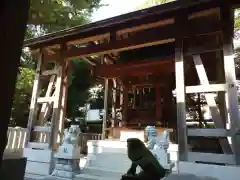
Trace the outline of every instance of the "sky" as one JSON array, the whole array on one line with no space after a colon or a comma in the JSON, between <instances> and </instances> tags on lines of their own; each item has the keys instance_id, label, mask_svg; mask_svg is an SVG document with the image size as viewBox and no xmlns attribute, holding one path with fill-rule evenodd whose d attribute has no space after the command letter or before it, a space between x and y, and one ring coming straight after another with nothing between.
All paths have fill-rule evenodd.
<instances>
[{"instance_id":1,"label":"sky","mask_svg":"<svg viewBox=\"0 0 240 180\"><path fill-rule=\"evenodd\" d=\"M123 14L127 13L134 10L136 7L146 1L144 0L102 0L102 4L106 4L109 6L106 6L102 7L95 12L92 17L92 20L93 22L105 19Z\"/></svg>"}]
</instances>

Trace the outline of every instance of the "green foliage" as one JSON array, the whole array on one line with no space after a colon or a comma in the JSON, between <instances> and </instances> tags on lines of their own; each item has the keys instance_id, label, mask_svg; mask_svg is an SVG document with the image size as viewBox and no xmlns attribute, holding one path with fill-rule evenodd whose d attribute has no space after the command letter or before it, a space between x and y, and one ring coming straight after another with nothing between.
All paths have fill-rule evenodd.
<instances>
[{"instance_id":1,"label":"green foliage","mask_svg":"<svg viewBox=\"0 0 240 180\"><path fill-rule=\"evenodd\" d=\"M238 9L236 10L235 11L235 32L239 30L240 30L240 10Z\"/></svg>"},{"instance_id":2,"label":"green foliage","mask_svg":"<svg viewBox=\"0 0 240 180\"><path fill-rule=\"evenodd\" d=\"M25 126L26 126L27 122L27 119L29 110L29 106L31 98L33 82L35 75L35 71L31 69L22 67L20 67L19 72L17 79L16 88L13 102L12 111L12 116L11 114L12 119L10 121L10 125Z\"/></svg>"},{"instance_id":3,"label":"green foliage","mask_svg":"<svg viewBox=\"0 0 240 180\"><path fill-rule=\"evenodd\" d=\"M96 9L100 7L100 0L36 0L32 0L30 9L29 14L29 19L25 36L26 39L34 37L59 30L72 27L77 25L81 25L89 22L92 12ZM24 50L22 56L21 61L21 65L18 76L12 109L12 116L10 124L13 125L26 126L27 122L32 89L36 65L36 62L33 58L28 52ZM87 90L91 83L88 77L89 76L86 64L80 63L80 61L74 62L72 63L74 64L73 73L69 76L70 78L68 107L73 111L67 110L70 117L72 116L79 105L84 103L88 96Z\"/></svg>"},{"instance_id":4,"label":"green foliage","mask_svg":"<svg viewBox=\"0 0 240 180\"><path fill-rule=\"evenodd\" d=\"M88 22L91 14L95 9L99 8L100 4L100 0L32 0L31 3L31 7L29 13L29 20L28 24L37 27L39 31L39 27L44 32L51 32L55 31L60 30L78 25L84 24Z\"/></svg>"},{"instance_id":5,"label":"green foliage","mask_svg":"<svg viewBox=\"0 0 240 180\"><path fill-rule=\"evenodd\" d=\"M73 60L72 63L72 72L69 76L70 80L68 91L67 113L67 116L72 118L82 116L82 114L79 110L79 107L82 107L88 101L89 97L89 93L88 91L90 87L94 84L94 80L92 78L88 68L88 64L84 61L80 60Z\"/></svg>"}]
</instances>

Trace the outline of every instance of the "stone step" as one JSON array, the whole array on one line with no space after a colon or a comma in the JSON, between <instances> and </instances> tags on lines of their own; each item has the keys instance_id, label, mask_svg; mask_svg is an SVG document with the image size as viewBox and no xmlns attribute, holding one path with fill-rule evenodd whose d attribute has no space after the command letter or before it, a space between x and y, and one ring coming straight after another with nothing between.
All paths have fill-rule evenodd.
<instances>
[{"instance_id":1,"label":"stone step","mask_svg":"<svg viewBox=\"0 0 240 180\"><path fill-rule=\"evenodd\" d=\"M77 174L76 180L119 180L119 178L113 178L97 176L85 174L79 174L78 176Z\"/></svg>"},{"instance_id":2,"label":"stone step","mask_svg":"<svg viewBox=\"0 0 240 180\"><path fill-rule=\"evenodd\" d=\"M98 176L102 177L115 178L121 179L121 176L125 173L117 171L112 171L99 168L93 167L87 167L81 170L81 174L85 174L89 175Z\"/></svg>"},{"instance_id":3,"label":"stone step","mask_svg":"<svg viewBox=\"0 0 240 180\"><path fill-rule=\"evenodd\" d=\"M25 173L25 175L24 180L44 180L45 176L40 175L36 174Z\"/></svg>"}]
</instances>

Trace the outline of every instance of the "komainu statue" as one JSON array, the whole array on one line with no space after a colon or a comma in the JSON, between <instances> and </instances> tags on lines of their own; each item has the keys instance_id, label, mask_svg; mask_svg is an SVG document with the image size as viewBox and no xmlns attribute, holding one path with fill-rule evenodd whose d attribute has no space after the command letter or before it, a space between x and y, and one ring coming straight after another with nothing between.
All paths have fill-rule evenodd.
<instances>
[{"instance_id":1,"label":"komainu statue","mask_svg":"<svg viewBox=\"0 0 240 180\"><path fill-rule=\"evenodd\" d=\"M127 143L128 157L132 162L131 166L125 175L122 176L122 180L144 180L148 179L155 180L159 180L165 176L166 172L166 171L161 165L158 161L153 155L147 147L146 149L146 147L142 141L136 138L129 138L128 140L127 138ZM136 170L137 166L141 166L142 171L137 174L136 175Z\"/></svg>"},{"instance_id":2,"label":"komainu statue","mask_svg":"<svg viewBox=\"0 0 240 180\"><path fill-rule=\"evenodd\" d=\"M147 144L147 148L150 149L156 149L160 148L164 146L165 149L167 149L169 145L169 139L168 141L169 135L169 134L167 130L166 130L160 135L158 135L156 128L153 126L147 126L145 129L145 133Z\"/></svg>"},{"instance_id":3,"label":"komainu statue","mask_svg":"<svg viewBox=\"0 0 240 180\"><path fill-rule=\"evenodd\" d=\"M61 145L71 144L75 146L76 146L80 143L78 142L79 140L79 135L81 132L78 126L76 125L70 125L72 126L68 129L65 129L64 131L63 144Z\"/></svg>"}]
</instances>

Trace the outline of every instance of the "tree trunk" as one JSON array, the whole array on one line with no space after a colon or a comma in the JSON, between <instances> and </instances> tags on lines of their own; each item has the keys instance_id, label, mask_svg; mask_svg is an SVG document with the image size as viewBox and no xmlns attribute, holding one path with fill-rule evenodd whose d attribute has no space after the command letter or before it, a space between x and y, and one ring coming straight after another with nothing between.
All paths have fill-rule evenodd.
<instances>
[{"instance_id":1,"label":"tree trunk","mask_svg":"<svg viewBox=\"0 0 240 180\"><path fill-rule=\"evenodd\" d=\"M1 11L0 15L1 19L0 37L2 45L0 51L2 63L2 68L0 72L1 82L2 87L1 90L2 98L1 96L0 110L1 108L0 115L1 122L0 137L0 155L2 159L3 153L6 145L8 127L11 110L12 103L15 87L17 72L20 61L20 57L22 50L22 48L28 15L28 12L30 4L29 0L22 1L16 0L11 1L7 0L3 0L0 7ZM0 169L2 164L2 160L0 162Z\"/></svg>"}]
</instances>

